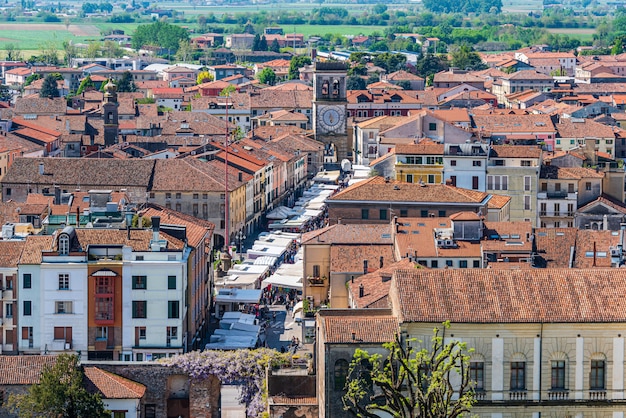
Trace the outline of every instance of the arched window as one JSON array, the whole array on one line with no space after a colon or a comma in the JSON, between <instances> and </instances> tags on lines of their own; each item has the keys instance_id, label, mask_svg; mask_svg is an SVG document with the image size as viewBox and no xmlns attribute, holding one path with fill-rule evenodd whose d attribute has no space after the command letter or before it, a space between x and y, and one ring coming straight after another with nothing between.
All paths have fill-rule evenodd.
<instances>
[{"instance_id":1,"label":"arched window","mask_svg":"<svg viewBox=\"0 0 626 418\"><path fill-rule=\"evenodd\" d=\"M348 372L349 365L347 361L343 359L340 359L335 362L334 369L334 390L343 390L345 385Z\"/></svg>"},{"instance_id":2,"label":"arched window","mask_svg":"<svg viewBox=\"0 0 626 418\"><path fill-rule=\"evenodd\" d=\"M339 81L335 79L334 81L333 79L332 96L336 98L339 97Z\"/></svg>"},{"instance_id":3,"label":"arched window","mask_svg":"<svg viewBox=\"0 0 626 418\"><path fill-rule=\"evenodd\" d=\"M324 96L328 96L329 94L329 82L326 80L325 80L322 85L321 90L321 94Z\"/></svg>"},{"instance_id":4,"label":"arched window","mask_svg":"<svg viewBox=\"0 0 626 418\"><path fill-rule=\"evenodd\" d=\"M58 244L58 250L60 255L65 255L69 254L70 240L68 235L66 234L61 234L59 235Z\"/></svg>"}]
</instances>

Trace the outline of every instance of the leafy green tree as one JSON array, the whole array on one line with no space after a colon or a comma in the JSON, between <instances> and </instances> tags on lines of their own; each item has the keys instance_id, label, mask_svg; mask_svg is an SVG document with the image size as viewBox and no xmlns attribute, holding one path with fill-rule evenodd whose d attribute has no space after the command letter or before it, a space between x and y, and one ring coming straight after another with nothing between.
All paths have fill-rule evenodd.
<instances>
[{"instance_id":1,"label":"leafy green tree","mask_svg":"<svg viewBox=\"0 0 626 418\"><path fill-rule=\"evenodd\" d=\"M85 53L85 57L90 58L96 58L100 56L102 45L99 41L94 41L89 43L87 49Z\"/></svg>"},{"instance_id":2,"label":"leafy green tree","mask_svg":"<svg viewBox=\"0 0 626 418\"><path fill-rule=\"evenodd\" d=\"M273 69L269 67L265 67L259 72L258 77L259 81L264 84L270 85L274 85L276 81L276 75Z\"/></svg>"},{"instance_id":3,"label":"leafy green tree","mask_svg":"<svg viewBox=\"0 0 626 418\"><path fill-rule=\"evenodd\" d=\"M265 36L263 35L260 40L259 45L259 50L262 51L267 51L268 49L268 44Z\"/></svg>"},{"instance_id":4,"label":"leafy green tree","mask_svg":"<svg viewBox=\"0 0 626 418\"><path fill-rule=\"evenodd\" d=\"M420 57L416 63L416 69L419 75L425 78L427 78L441 71L443 71L449 68L448 62L445 57L428 53Z\"/></svg>"},{"instance_id":5,"label":"leafy green tree","mask_svg":"<svg viewBox=\"0 0 626 418\"><path fill-rule=\"evenodd\" d=\"M223 97L230 96L230 94L236 91L236 86L232 84L230 84L230 85L226 87L221 91L219 95Z\"/></svg>"},{"instance_id":6,"label":"leafy green tree","mask_svg":"<svg viewBox=\"0 0 626 418\"><path fill-rule=\"evenodd\" d=\"M194 49L189 40L180 39L179 44L178 50L176 53L176 59L182 62L186 62L191 59L192 59L193 55Z\"/></svg>"},{"instance_id":7,"label":"leafy green tree","mask_svg":"<svg viewBox=\"0 0 626 418\"><path fill-rule=\"evenodd\" d=\"M46 64L51 65L57 65L60 63L59 60L57 48L56 43L56 36L53 36L53 39L45 42L40 46L40 50L41 54L38 58Z\"/></svg>"},{"instance_id":8,"label":"leafy green tree","mask_svg":"<svg viewBox=\"0 0 626 418\"><path fill-rule=\"evenodd\" d=\"M255 34L254 39L253 37L252 51L259 51L260 49L260 42L261 38L260 34Z\"/></svg>"},{"instance_id":9,"label":"leafy green tree","mask_svg":"<svg viewBox=\"0 0 626 418\"><path fill-rule=\"evenodd\" d=\"M25 78L24 86L28 86L29 85L33 82L42 78L41 74L39 73L34 73Z\"/></svg>"},{"instance_id":10,"label":"leafy green tree","mask_svg":"<svg viewBox=\"0 0 626 418\"><path fill-rule=\"evenodd\" d=\"M18 61L22 60L22 52L17 44L9 43L5 45L6 56L6 60L9 61Z\"/></svg>"},{"instance_id":11,"label":"leafy green tree","mask_svg":"<svg viewBox=\"0 0 626 418\"><path fill-rule=\"evenodd\" d=\"M311 65L311 58L307 56L298 55L291 58L289 70L288 75L288 79L292 80L295 79L299 79L299 69L307 65Z\"/></svg>"},{"instance_id":12,"label":"leafy green tree","mask_svg":"<svg viewBox=\"0 0 626 418\"><path fill-rule=\"evenodd\" d=\"M278 53L280 52L280 46L277 39L273 39L273 40L269 48L270 51Z\"/></svg>"},{"instance_id":13,"label":"leafy green tree","mask_svg":"<svg viewBox=\"0 0 626 418\"><path fill-rule=\"evenodd\" d=\"M435 417L456 418L469 413L476 400L469 373L470 357L471 350L467 350L466 343L457 341L444 342L443 333L441 328L435 328L430 345L415 340L401 341L398 335L395 341L383 345L390 352L385 359L379 354L369 354L366 350L357 349L349 368L343 400L345 409L361 417L377 417L373 410L385 411L397 418ZM445 322L443 328L449 328L450 324Z\"/></svg>"},{"instance_id":14,"label":"leafy green tree","mask_svg":"<svg viewBox=\"0 0 626 418\"><path fill-rule=\"evenodd\" d=\"M196 84L202 84L204 83L213 81L214 79L213 75L208 71L200 71L197 77Z\"/></svg>"},{"instance_id":15,"label":"leafy green tree","mask_svg":"<svg viewBox=\"0 0 626 418\"><path fill-rule=\"evenodd\" d=\"M60 97L60 93L58 89L57 82L57 78L52 74L48 74L44 79L40 93L40 97Z\"/></svg>"},{"instance_id":16,"label":"leafy green tree","mask_svg":"<svg viewBox=\"0 0 626 418\"><path fill-rule=\"evenodd\" d=\"M136 90L136 86L133 80L132 73L131 75L130 71L125 71L117 84L117 91L120 92L135 92Z\"/></svg>"},{"instance_id":17,"label":"leafy green tree","mask_svg":"<svg viewBox=\"0 0 626 418\"><path fill-rule=\"evenodd\" d=\"M70 67L72 59L76 57L78 54L78 50L76 46L70 41L65 40L67 41L63 41L64 60L66 65Z\"/></svg>"},{"instance_id":18,"label":"leafy green tree","mask_svg":"<svg viewBox=\"0 0 626 418\"><path fill-rule=\"evenodd\" d=\"M102 48L103 53L106 57L111 58L119 58L123 56L124 52L118 43L110 40L106 40L103 45Z\"/></svg>"},{"instance_id":19,"label":"leafy green tree","mask_svg":"<svg viewBox=\"0 0 626 418\"><path fill-rule=\"evenodd\" d=\"M362 77L355 75L351 76L349 76L346 82L346 86L347 90L362 90L366 89L366 82Z\"/></svg>"},{"instance_id":20,"label":"leafy green tree","mask_svg":"<svg viewBox=\"0 0 626 418\"><path fill-rule=\"evenodd\" d=\"M21 418L40 416L62 418L101 418L110 417L110 412L106 411L99 394L89 394L83 386L83 379L84 375L77 356L73 355L61 354L56 359L54 365L44 367L38 384L31 386L26 394L18 395L10 395L8 402L13 411Z\"/></svg>"},{"instance_id":21,"label":"leafy green tree","mask_svg":"<svg viewBox=\"0 0 626 418\"><path fill-rule=\"evenodd\" d=\"M78 95L82 94L84 91L90 88L95 88L95 86L89 75L87 75L81 82L78 89L76 93Z\"/></svg>"},{"instance_id":22,"label":"leafy green tree","mask_svg":"<svg viewBox=\"0 0 626 418\"><path fill-rule=\"evenodd\" d=\"M386 52L376 55L373 60L374 64L385 69L389 73L397 71L405 67L406 61L406 56L402 54L397 54Z\"/></svg>"},{"instance_id":23,"label":"leafy green tree","mask_svg":"<svg viewBox=\"0 0 626 418\"><path fill-rule=\"evenodd\" d=\"M174 53L178 50L180 40L189 40L189 34L186 29L165 22L157 21L150 24L138 26L132 38L132 48L139 49L145 46L157 46Z\"/></svg>"},{"instance_id":24,"label":"leafy green tree","mask_svg":"<svg viewBox=\"0 0 626 418\"><path fill-rule=\"evenodd\" d=\"M481 70L486 68L486 66L482 61L479 55L474 50L469 44L463 44L456 48L452 52L452 66L458 68L465 70Z\"/></svg>"}]
</instances>

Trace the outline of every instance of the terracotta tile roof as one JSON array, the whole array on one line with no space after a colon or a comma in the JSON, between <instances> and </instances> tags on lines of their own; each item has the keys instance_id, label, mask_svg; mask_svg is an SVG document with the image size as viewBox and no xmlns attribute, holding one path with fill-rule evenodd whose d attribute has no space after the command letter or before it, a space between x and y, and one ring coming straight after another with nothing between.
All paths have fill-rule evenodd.
<instances>
[{"instance_id":1,"label":"terracotta tile roof","mask_svg":"<svg viewBox=\"0 0 626 418\"><path fill-rule=\"evenodd\" d=\"M13 123L21 127L29 129L40 132L49 136L50 137L57 137L62 134L60 131L55 129L51 129L50 125L50 121L45 119L39 121L35 120L27 120L22 117L13 117Z\"/></svg>"},{"instance_id":2,"label":"terracotta tile roof","mask_svg":"<svg viewBox=\"0 0 626 418\"><path fill-rule=\"evenodd\" d=\"M18 98L15 103L14 112L19 115L30 114L55 114L62 115L66 113L67 107L67 103L65 98L61 97L49 99L51 98L32 97L34 98Z\"/></svg>"},{"instance_id":3,"label":"terracotta tile roof","mask_svg":"<svg viewBox=\"0 0 626 418\"><path fill-rule=\"evenodd\" d=\"M529 253L533 250L532 231L532 224L529 222L518 221L512 222L486 222L484 224L485 229L484 233L485 239L481 241L482 246L484 251L491 252L512 252Z\"/></svg>"},{"instance_id":4,"label":"terracotta tile roof","mask_svg":"<svg viewBox=\"0 0 626 418\"><path fill-rule=\"evenodd\" d=\"M186 158L182 159L161 159L156 161L152 190L160 192L163 191L185 191L189 192L194 191L205 192L223 190L222 184L206 174L204 170L206 163L193 158Z\"/></svg>"},{"instance_id":5,"label":"terracotta tile roof","mask_svg":"<svg viewBox=\"0 0 626 418\"><path fill-rule=\"evenodd\" d=\"M511 197L510 196L493 194L488 202L488 208L498 209L502 209L505 205L511 201Z\"/></svg>"},{"instance_id":6,"label":"terracotta tile roof","mask_svg":"<svg viewBox=\"0 0 626 418\"><path fill-rule=\"evenodd\" d=\"M477 213L466 211L462 211L464 212L460 212L450 215L449 218L450 220L455 221L476 221L481 219L481 218Z\"/></svg>"},{"instance_id":7,"label":"terracotta tile roof","mask_svg":"<svg viewBox=\"0 0 626 418\"><path fill-rule=\"evenodd\" d=\"M522 71L517 71L511 74L507 74L506 76L500 77L509 80L540 80L553 81L552 77L548 75L540 73L534 70L520 70Z\"/></svg>"},{"instance_id":8,"label":"terracotta tile roof","mask_svg":"<svg viewBox=\"0 0 626 418\"><path fill-rule=\"evenodd\" d=\"M576 244L576 240L577 228L536 228L534 237L537 256L541 258L546 267L551 268L569 268L572 257L572 250Z\"/></svg>"},{"instance_id":9,"label":"terracotta tile roof","mask_svg":"<svg viewBox=\"0 0 626 418\"><path fill-rule=\"evenodd\" d=\"M87 186L101 186L109 188L116 187L124 188L135 186L147 188L150 184L155 161L134 159L124 160L107 160L75 158L17 158L3 179L3 183L30 183ZM44 175L39 175L39 162L44 164Z\"/></svg>"},{"instance_id":10,"label":"terracotta tile roof","mask_svg":"<svg viewBox=\"0 0 626 418\"><path fill-rule=\"evenodd\" d=\"M61 134L59 132L58 136L53 136L37 130L29 128L24 128L20 129L17 129L13 131L14 134L20 136L24 138L28 138L45 143L52 143L59 139Z\"/></svg>"},{"instance_id":11,"label":"terracotta tile roof","mask_svg":"<svg viewBox=\"0 0 626 418\"><path fill-rule=\"evenodd\" d=\"M391 232L391 225L376 225L339 224L335 224L303 234L301 240L302 245L309 244L335 245L342 244L359 244L357 243L367 244L376 243L381 245L385 244L392 245Z\"/></svg>"},{"instance_id":12,"label":"terracotta tile roof","mask_svg":"<svg viewBox=\"0 0 626 418\"><path fill-rule=\"evenodd\" d=\"M100 369L94 366L86 366L83 368L84 374L84 380L85 388L91 393L99 393L103 399L141 399L144 395L147 389L144 385Z\"/></svg>"},{"instance_id":13,"label":"terracotta tile roof","mask_svg":"<svg viewBox=\"0 0 626 418\"><path fill-rule=\"evenodd\" d=\"M438 155L443 156L444 152L445 144L429 143L421 143L419 144L400 144L396 145L395 150L396 155Z\"/></svg>"},{"instance_id":14,"label":"terracotta tile roof","mask_svg":"<svg viewBox=\"0 0 626 418\"><path fill-rule=\"evenodd\" d=\"M590 209L597 204L600 203L610 207L615 210L624 214L626 214L626 204L625 204L615 199L608 195L604 194L603 195L583 206L578 208L578 212L584 212Z\"/></svg>"},{"instance_id":15,"label":"terracotta tile roof","mask_svg":"<svg viewBox=\"0 0 626 418\"><path fill-rule=\"evenodd\" d=\"M32 385L40 383L40 376L45 366L53 366L56 361L57 357L50 355L22 356L9 356L5 355L0 357L0 385Z\"/></svg>"},{"instance_id":16,"label":"terracotta tile roof","mask_svg":"<svg viewBox=\"0 0 626 418\"><path fill-rule=\"evenodd\" d=\"M626 269L541 269L519 270L469 269L461 270L451 269L421 270L397 270L393 279L390 295L400 322L433 322L440 323L448 320L454 323L599 323L626 321L626 299L621 296L626 292Z\"/></svg>"},{"instance_id":17,"label":"terracotta tile roof","mask_svg":"<svg viewBox=\"0 0 626 418\"><path fill-rule=\"evenodd\" d=\"M574 179L579 180L587 178L604 178L604 173L589 168L577 167L559 167L551 165L547 166L542 164L540 175L540 179Z\"/></svg>"},{"instance_id":18,"label":"terracotta tile roof","mask_svg":"<svg viewBox=\"0 0 626 418\"><path fill-rule=\"evenodd\" d=\"M451 223L450 218L398 218L397 234L395 235L396 245L396 251L403 257L407 257L412 256L418 259L423 258L448 257L450 258L467 257L481 258L481 249L480 244L476 242L460 241L455 241L455 247L445 248L439 247L436 242L435 229L447 229L451 228Z\"/></svg>"},{"instance_id":19,"label":"terracotta tile roof","mask_svg":"<svg viewBox=\"0 0 626 418\"><path fill-rule=\"evenodd\" d=\"M192 247L198 247L205 238L211 238L215 225L208 221L204 220L154 204L148 203L148 207L141 211L142 216L149 217L160 216L162 225L167 224L182 225L186 227L186 233L188 244Z\"/></svg>"},{"instance_id":20,"label":"terracotta tile roof","mask_svg":"<svg viewBox=\"0 0 626 418\"><path fill-rule=\"evenodd\" d=\"M49 235L44 236L36 235L31 235L26 238L24 247L18 264L41 264L42 258L42 251L50 251L53 247L53 237ZM0 356L1 359L4 356Z\"/></svg>"},{"instance_id":21,"label":"terracotta tile roof","mask_svg":"<svg viewBox=\"0 0 626 418\"><path fill-rule=\"evenodd\" d=\"M528 115L506 114L494 114L480 115L474 114L473 117L475 127L487 132L534 133L551 133L556 131L553 123L549 115L538 115L532 114Z\"/></svg>"},{"instance_id":22,"label":"terracotta tile roof","mask_svg":"<svg viewBox=\"0 0 626 418\"><path fill-rule=\"evenodd\" d=\"M374 241L365 244L345 245L332 245L330 251L330 269L331 273L337 273L341 272L350 273L363 273L364 265L364 260L368 260L368 271L379 268L380 262L380 258L383 257L383 263L393 262L393 247L391 243L379 244L378 241Z\"/></svg>"},{"instance_id":23,"label":"terracotta tile roof","mask_svg":"<svg viewBox=\"0 0 626 418\"><path fill-rule=\"evenodd\" d=\"M90 245L100 245L117 244L131 247L133 251L150 251L150 243L153 237L153 230L145 229L131 229L129 241L126 229L108 229L80 228L75 230L81 246L85 250ZM169 245L166 247L170 250L179 250L184 247L184 243L179 240L161 232L160 239L167 240Z\"/></svg>"},{"instance_id":24,"label":"terracotta tile roof","mask_svg":"<svg viewBox=\"0 0 626 418\"><path fill-rule=\"evenodd\" d=\"M425 79L414 74L408 72L404 70L400 70L389 74L386 77L387 80L395 81L406 80L415 80L422 81Z\"/></svg>"},{"instance_id":25,"label":"terracotta tile roof","mask_svg":"<svg viewBox=\"0 0 626 418\"><path fill-rule=\"evenodd\" d=\"M413 262L408 258L404 258L399 261L391 264L387 263L384 267L373 272L363 275L348 282L348 288L356 308L371 308L375 306L390 308L388 298L389 291L391 284L391 278L395 270L399 269L422 268L421 266ZM363 297L360 297L359 288L363 284Z\"/></svg>"},{"instance_id":26,"label":"terracotta tile roof","mask_svg":"<svg viewBox=\"0 0 626 418\"><path fill-rule=\"evenodd\" d=\"M484 79L473 74L464 72L460 73L449 71L442 71L434 75L433 82L436 83L452 83L450 82L459 83L483 83Z\"/></svg>"},{"instance_id":27,"label":"terracotta tile roof","mask_svg":"<svg viewBox=\"0 0 626 418\"><path fill-rule=\"evenodd\" d=\"M6 268L8 267L12 268L16 268L18 264L22 251L25 245L25 241L0 241L0 267Z\"/></svg>"},{"instance_id":28,"label":"terracotta tile roof","mask_svg":"<svg viewBox=\"0 0 626 418\"><path fill-rule=\"evenodd\" d=\"M377 176L350 186L338 193L328 199L330 201L390 201L392 202L401 201L449 203L453 202L458 203L463 203L480 204L486 201L489 195L485 193L457 188L452 186L440 184L434 184L422 185L415 183L406 183L393 180L386 182L384 178Z\"/></svg>"},{"instance_id":29,"label":"terracotta tile roof","mask_svg":"<svg viewBox=\"0 0 626 418\"><path fill-rule=\"evenodd\" d=\"M584 138L588 137L595 138L607 138L614 139L615 137L613 127L587 119L581 119L561 118L559 123L555 124L559 137L564 138Z\"/></svg>"},{"instance_id":30,"label":"terracotta tile roof","mask_svg":"<svg viewBox=\"0 0 626 418\"><path fill-rule=\"evenodd\" d=\"M583 161L587 158L583 155L571 150L567 150L569 151L559 151L547 152L542 156L544 162L547 162L552 160L558 158L568 155L572 155L572 156L581 160L582 161Z\"/></svg>"},{"instance_id":31,"label":"terracotta tile roof","mask_svg":"<svg viewBox=\"0 0 626 418\"><path fill-rule=\"evenodd\" d=\"M611 247L617 248L617 246L621 244L620 231L577 230L576 239L576 246L574 263L573 268L588 269L595 267L611 267Z\"/></svg>"},{"instance_id":32,"label":"terracotta tile roof","mask_svg":"<svg viewBox=\"0 0 626 418\"><path fill-rule=\"evenodd\" d=\"M393 341L396 335L399 331L399 325L396 317L392 316L388 309L375 309L361 310L347 309L343 310L337 309L326 309L318 311L318 322L321 326L324 340L327 344L356 344L381 343Z\"/></svg>"},{"instance_id":33,"label":"terracotta tile roof","mask_svg":"<svg viewBox=\"0 0 626 418\"><path fill-rule=\"evenodd\" d=\"M457 122L465 122L470 123L471 121L468 110L464 108L452 108L448 109L441 109L433 111L433 115L439 119L452 123Z\"/></svg>"}]
</instances>

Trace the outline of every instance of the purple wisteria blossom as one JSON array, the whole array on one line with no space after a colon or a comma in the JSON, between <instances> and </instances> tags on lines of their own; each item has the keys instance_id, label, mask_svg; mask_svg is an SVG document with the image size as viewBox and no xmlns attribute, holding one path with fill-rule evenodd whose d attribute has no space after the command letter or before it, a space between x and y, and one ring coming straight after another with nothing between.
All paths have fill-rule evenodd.
<instances>
[{"instance_id":1,"label":"purple wisteria blossom","mask_svg":"<svg viewBox=\"0 0 626 418\"><path fill-rule=\"evenodd\" d=\"M256 417L266 410L266 377L267 369L289 362L289 355L280 353L273 349L262 348L253 350L244 350L222 351L216 350L196 351L161 360L167 365L177 367L188 373L191 378L201 380L213 375L219 378L223 384L235 384L240 386L240 402L246 405L246 412L248 417Z\"/></svg>"}]
</instances>

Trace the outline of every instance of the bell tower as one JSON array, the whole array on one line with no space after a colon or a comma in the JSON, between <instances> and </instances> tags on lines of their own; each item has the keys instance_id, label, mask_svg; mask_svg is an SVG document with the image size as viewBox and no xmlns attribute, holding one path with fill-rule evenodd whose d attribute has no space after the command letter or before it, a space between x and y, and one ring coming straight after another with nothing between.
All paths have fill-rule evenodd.
<instances>
[{"instance_id":1,"label":"bell tower","mask_svg":"<svg viewBox=\"0 0 626 418\"><path fill-rule=\"evenodd\" d=\"M347 158L352 161L351 140L347 120L347 90L346 86L347 76L347 65L340 62L315 62L313 78L313 88L314 92L313 101L313 127L315 139L324 143L326 148L325 163L338 163Z\"/></svg>"},{"instance_id":2,"label":"bell tower","mask_svg":"<svg viewBox=\"0 0 626 418\"><path fill-rule=\"evenodd\" d=\"M118 141L119 122L118 113L117 90L117 86L110 81L105 86L105 90L103 104L104 132L104 138L105 146L109 146L117 143Z\"/></svg>"}]
</instances>

